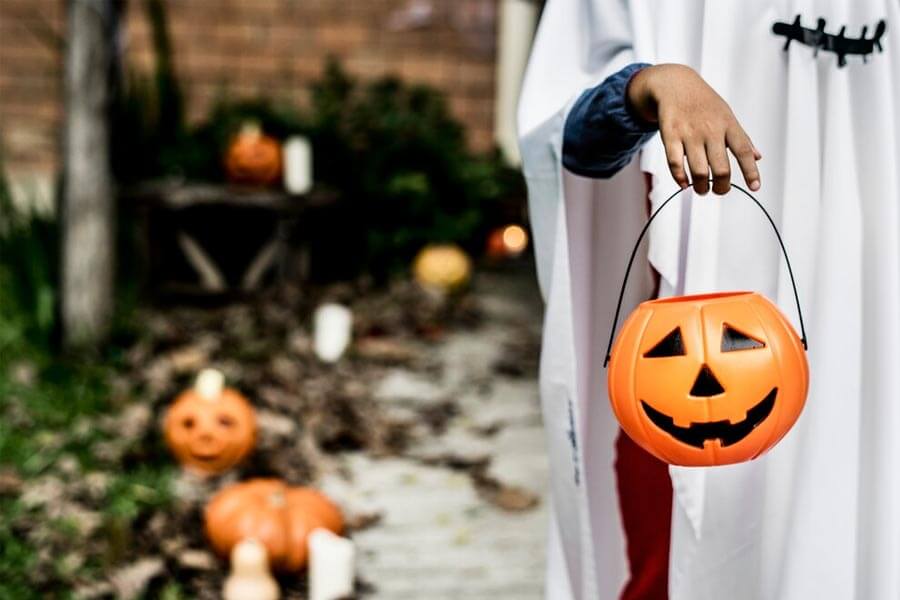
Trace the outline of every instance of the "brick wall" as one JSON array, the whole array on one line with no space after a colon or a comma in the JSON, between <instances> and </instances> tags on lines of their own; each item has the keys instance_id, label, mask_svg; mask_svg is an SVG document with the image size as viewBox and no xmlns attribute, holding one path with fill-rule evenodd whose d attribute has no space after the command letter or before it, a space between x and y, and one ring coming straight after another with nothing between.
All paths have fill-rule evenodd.
<instances>
[{"instance_id":1,"label":"brick wall","mask_svg":"<svg viewBox=\"0 0 900 600\"><path fill-rule=\"evenodd\" d=\"M350 73L368 79L393 73L408 81L426 83L446 91L452 113L466 125L471 147L482 150L492 147L496 0L167 0L168 13L177 71L187 94L189 119L198 120L223 90L237 97L261 95L302 105L308 101L308 84L320 75L327 55L338 56ZM52 174L56 167L61 107L61 44L65 23L65 0L0 0L0 143L7 168L15 174ZM143 0L129 0L123 41L128 62L138 69L150 70L153 58Z\"/></svg>"},{"instance_id":2,"label":"brick wall","mask_svg":"<svg viewBox=\"0 0 900 600\"><path fill-rule=\"evenodd\" d=\"M0 0L0 141L3 160L8 169L50 172L55 168L59 134L59 127L62 116L60 99L61 55L59 36L64 24L63 3L59 0Z\"/></svg>"}]
</instances>

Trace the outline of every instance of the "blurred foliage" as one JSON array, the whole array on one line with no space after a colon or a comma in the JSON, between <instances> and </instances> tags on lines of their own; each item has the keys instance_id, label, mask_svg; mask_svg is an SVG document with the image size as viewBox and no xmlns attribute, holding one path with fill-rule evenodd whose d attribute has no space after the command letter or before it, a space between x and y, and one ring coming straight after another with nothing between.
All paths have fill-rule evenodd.
<instances>
[{"instance_id":1,"label":"blurred foliage","mask_svg":"<svg viewBox=\"0 0 900 600\"><path fill-rule=\"evenodd\" d=\"M454 242L480 253L487 229L509 218L509 204L521 206L525 196L521 175L505 165L498 154L475 156L467 147L463 127L451 116L441 93L425 86L411 86L389 76L367 84L352 79L335 60L329 62L321 79L312 86L312 104L306 109L274 104L267 99L233 100L223 93L204 122L191 129L184 124L182 92L174 70L163 0L145 0L156 52L156 71L150 76L130 73L116 110L116 173L122 182L170 176L202 181L224 181L222 157L235 132L248 120L257 121L265 132L282 140L293 133L308 136L313 143L316 184L337 191L342 202L341 218L324 224L334 242L319 251L315 261L328 257L335 275L351 277L365 271L380 278L407 267L411 258L425 243Z\"/></svg>"},{"instance_id":2,"label":"blurred foliage","mask_svg":"<svg viewBox=\"0 0 900 600\"><path fill-rule=\"evenodd\" d=\"M112 158L114 171L119 182L131 182L169 172L177 168L181 161L178 150L191 143L185 131L183 94L175 70L164 0L142 0L150 27L156 68L150 76L125 66L122 84L115 95L112 110Z\"/></svg>"},{"instance_id":3,"label":"blurred foliage","mask_svg":"<svg viewBox=\"0 0 900 600\"><path fill-rule=\"evenodd\" d=\"M0 490L0 598L37 599L70 597L73 583L92 581L107 573L133 552L128 541L138 525L171 501L172 466L164 453L157 453L154 460L148 460L140 439L122 447L125 457L107 456L99 448L123 444L121 438L103 420L121 408L122 399L115 400L107 383L115 370L115 360L105 366L33 353L26 358L19 354L0 361L0 475L21 480L22 490L55 487L54 480L79 481L102 473L105 486L96 498L54 498L53 492L44 492L45 501L25 501L26 494ZM74 514L65 515L74 506L95 516L100 526L85 537ZM129 454L141 457L139 464L129 465ZM34 370L30 377L22 377L21 370Z\"/></svg>"},{"instance_id":4,"label":"blurred foliage","mask_svg":"<svg viewBox=\"0 0 900 600\"><path fill-rule=\"evenodd\" d=\"M0 162L0 358L28 342L47 348L56 324L56 287L58 275L58 248L59 232L55 219L38 213L30 208L24 215L14 208L10 191Z\"/></svg>"},{"instance_id":5,"label":"blurred foliage","mask_svg":"<svg viewBox=\"0 0 900 600\"><path fill-rule=\"evenodd\" d=\"M463 128L451 116L441 93L423 86L409 86L391 77L364 84L351 79L338 63L331 61L322 79L313 86L312 108L306 112L264 100L231 101L223 96L214 106L207 120L184 135L172 135L173 144L158 151L159 162L143 161L142 177L182 176L190 180L224 181L221 159L230 140L243 123L255 120L265 132L280 139L296 134L308 136L313 144L316 185L337 191L341 204L341 219L327 224L335 244L324 251L333 258L352 264L330 265L347 278L364 271L381 278L407 267L415 253L427 243L456 242L473 252L479 252L487 229L508 217L510 204L520 204L525 197L520 173L504 164L498 154L477 157L467 148ZM138 146L153 147L153 142Z\"/></svg>"},{"instance_id":6,"label":"blurred foliage","mask_svg":"<svg viewBox=\"0 0 900 600\"><path fill-rule=\"evenodd\" d=\"M3 171L2 161L0 161L0 369L6 359L16 356L55 352L59 338L60 225L55 216L42 213L34 208L38 204L33 199L24 202L25 209L15 207ZM135 261L131 217L125 214L120 222L118 245L117 303L113 326L114 345L107 348L106 352L114 352L133 337L136 326L130 318L138 300L132 265Z\"/></svg>"},{"instance_id":7,"label":"blurred foliage","mask_svg":"<svg viewBox=\"0 0 900 600\"><path fill-rule=\"evenodd\" d=\"M62 356L56 353L59 230L56 219L29 208L24 211L15 206L0 163L0 478L7 482L0 486L0 597L19 600L71 597L72 582L89 580L108 569L112 555L103 554L116 543L111 532L134 529L131 525L169 502L169 483L172 467L165 454L140 452L141 464L125 469L118 459L104 458L98 447L118 442L116 435L94 423L121 408L122 399L111 396L108 383L122 364L123 323L128 323L125 312L118 315L114 341L101 356ZM56 478L72 478L72 468L80 475L99 471L109 473L108 489L95 508L105 526L90 540L84 539L67 519L51 516L60 506L27 506L18 492L8 487L10 479L18 481L23 488ZM120 299L120 308L129 306ZM139 452L125 447L124 452Z\"/></svg>"},{"instance_id":8,"label":"blurred foliage","mask_svg":"<svg viewBox=\"0 0 900 600\"><path fill-rule=\"evenodd\" d=\"M21 600L71 597L72 584L96 580L133 555L130 538L142 522L171 503L172 464L164 452L148 451L162 443L156 439L123 439L110 416L118 414L131 399L111 392L109 383L123 367L121 353L111 349L100 361L80 356L60 356L22 336L13 342L7 338L0 354L0 478L6 482L0 486L0 597ZM78 482L85 482L97 475L104 477L104 488L94 499L86 496L55 498L53 491L33 493L43 486L56 487L55 481ZM79 514L95 517L100 526L86 537L79 524ZM7 289L0 287L0 304L7 308ZM43 500L26 502L27 489ZM26 316L13 314L16 323L28 320Z\"/></svg>"},{"instance_id":9,"label":"blurred foliage","mask_svg":"<svg viewBox=\"0 0 900 600\"><path fill-rule=\"evenodd\" d=\"M467 149L463 128L451 117L441 94L427 87L406 85L391 77L363 85L349 78L336 62L329 63L323 79L314 86L311 134L316 155L316 179L339 190L348 209L344 243L359 245L360 266L379 276L407 267L412 256L426 243L455 242L479 252L487 224L497 221L504 200L521 201L524 195L519 174L503 165L499 156L477 157Z\"/></svg>"}]
</instances>

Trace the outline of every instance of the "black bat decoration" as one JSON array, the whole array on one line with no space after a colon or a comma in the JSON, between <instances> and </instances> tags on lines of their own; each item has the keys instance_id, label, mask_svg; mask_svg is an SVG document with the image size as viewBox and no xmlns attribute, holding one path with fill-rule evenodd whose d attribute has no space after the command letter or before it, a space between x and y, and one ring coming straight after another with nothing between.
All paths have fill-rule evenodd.
<instances>
[{"instance_id":1,"label":"black bat decoration","mask_svg":"<svg viewBox=\"0 0 900 600\"><path fill-rule=\"evenodd\" d=\"M882 53L881 39L886 31L886 20L878 21L873 38L866 38L869 26L863 26L860 38L849 38L845 36L846 26L842 27L837 35L825 33L826 20L822 18L818 19L816 29L805 28L801 24L801 15L798 14L793 23L776 22L772 28L773 33L787 38L783 49L787 51L792 41L797 41L803 44L814 48L814 56L818 56L819 49L835 53L838 58L838 67L846 66L846 55L860 55L865 63L868 56L876 49Z\"/></svg>"}]
</instances>

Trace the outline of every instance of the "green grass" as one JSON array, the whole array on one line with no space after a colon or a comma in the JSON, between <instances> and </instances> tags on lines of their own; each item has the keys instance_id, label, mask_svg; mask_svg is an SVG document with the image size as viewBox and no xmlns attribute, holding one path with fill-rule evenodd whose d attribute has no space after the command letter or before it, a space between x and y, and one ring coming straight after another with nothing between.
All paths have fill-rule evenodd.
<instances>
[{"instance_id":1,"label":"green grass","mask_svg":"<svg viewBox=\"0 0 900 600\"><path fill-rule=\"evenodd\" d=\"M105 387L98 370L90 368L72 368L56 362L51 357L42 357L47 364L42 368L38 367L37 380L33 385L24 385L14 382L10 377L14 365L9 363L0 376L0 413L5 416L0 425L0 464L14 467L21 477L34 477L40 475L62 455L68 453L76 456L85 468L93 467L92 445L104 437L95 432L85 438L73 436L70 428L79 418L100 414L109 408Z\"/></svg>"},{"instance_id":2,"label":"green grass","mask_svg":"<svg viewBox=\"0 0 900 600\"><path fill-rule=\"evenodd\" d=\"M17 494L0 497L0 599L67 598L74 583L98 578L116 566L118 560L133 553L134 523L155 511L164 509L170 501L171 463L166 455L160 454L159 459L129 468L98 457L97 444L108 443L113 434L91 424L99 417L115 413L120 408L112 403L106 382L113 368L89 363L75 363L33 350L22 352L37 365L35 381L30 384L17 383L11 376L14 362L0 360L0 469L14 473L27 485L41 477L55 476L67 483L84 473L101 472L110 477L104 497L86 506L100 514L102 525L87 539L83 539L74 523L65 519L48 519L42 507L27 508ZM77 463L76 475L67 475L60 471L60 459ZM40 586L36 590L32 572L41 568ZM28 536L38 526L43 533L37 541ZM49 550L53 553L50 565L41 555ZM73 552L81 556L73 568L70 556Z\"/></svg>"},{"instance_id":3,"label":"green grass","mask_svg":"<svg viewBox=\"0 0 900 600\"><path fill-rule=\"evenodd\" d=\"M19 489L0 490L0 600L16 600L70 598L76 585L100 579L141 550L133 545L135 524L168 505L173 468L169 456L142 438L132 443L140 447L124 449L124 459L109 459L97 450L115 440L116 432L100 426L103 417L117 414L125 404L140 400L116 398L110 393L109 381L122 367L122 348L109 347L92 356L64 356L56 345L58 227L54 219L44 216L18 214L13 210L7 188L0 175L0 473L7 479L20 478L23 489L41 478L58 477L67 488L88 472L101 472L109 478L102 498L66 498L99 515L101 525L87 536L68 518L51 518L44 506L25 506ZM180 598L178 588L167 592L169 598Z\"/></svg>"}]
</instances>

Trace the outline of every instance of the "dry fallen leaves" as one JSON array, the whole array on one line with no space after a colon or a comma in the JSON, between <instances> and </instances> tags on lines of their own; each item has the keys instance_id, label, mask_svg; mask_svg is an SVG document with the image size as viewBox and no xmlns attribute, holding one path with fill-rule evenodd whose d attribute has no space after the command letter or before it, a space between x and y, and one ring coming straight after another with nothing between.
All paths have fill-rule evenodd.
<instances>
[{"instance_id":1,"label":"dry fallen leaves","mask_svg":"<svg viewBox=\"0 0 900 600\"><path fill-rule=\"evenodd\" d=\"M518 486L505 484L482 473L477 473L472 474L476 489L481 497L504 511L515 512L530 510L538 506L540 500L537 494Z\"/></svg>"},{"instance_id":2,"label":"dry fallen leaves","mask_svg":"<svg viewBox=\"0 0 900 600\"><path fill-rule=\"evenodd\" d=\"M158 557L145 557L117 570L111 575L110 580L118 598L122 600L132 600L141 596L149 583L156 577L163 573L165 566L164 561Z\"/></svg>"}]
</instances>

